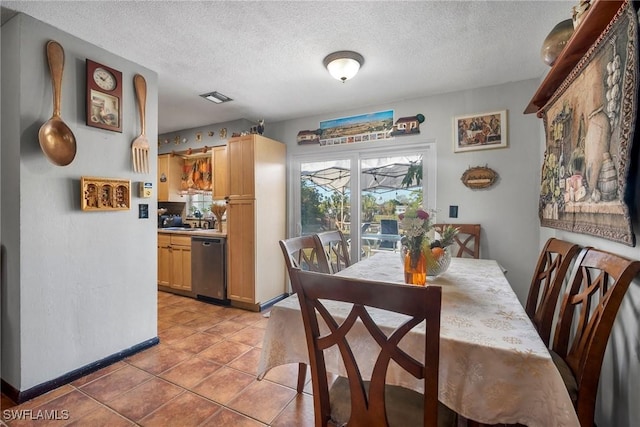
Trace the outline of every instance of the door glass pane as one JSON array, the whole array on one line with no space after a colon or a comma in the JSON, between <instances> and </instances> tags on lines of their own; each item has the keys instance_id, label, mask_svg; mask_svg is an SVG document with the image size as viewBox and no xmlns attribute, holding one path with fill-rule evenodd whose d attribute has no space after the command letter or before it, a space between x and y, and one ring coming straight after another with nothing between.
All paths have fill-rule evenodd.
<instances>
[{"instance_id":1,"label":"door glass pane","mask_svg":"<svg viewBox=\"0 0 640 427\"><path fill-rule=\"evenodd\" d=\"M348 236L350 229L350 172L350 160L335 160L320 162L309 162L301 163L301 192L300 196L301 228L302 235L315 233L328 230L339 229Z\"/></svg>"},{"instance_id":2,"label":"door glass pane","mask_svg":"<svg viewBox=\"0 0 640 427\"><path fill-rule=\"evenodd\" d=\"M417 155L388 156L365 159L361 159L361 179L360 183L361 209L361 221L360 225L361 237L361 257L367 257L379 250L393 251L398 250L401 232L399 228L398 215L405 211L407 207L421 206L423 202L423 190L422 185L423 169L422 154Z\"/></svg>"}]
</instances>

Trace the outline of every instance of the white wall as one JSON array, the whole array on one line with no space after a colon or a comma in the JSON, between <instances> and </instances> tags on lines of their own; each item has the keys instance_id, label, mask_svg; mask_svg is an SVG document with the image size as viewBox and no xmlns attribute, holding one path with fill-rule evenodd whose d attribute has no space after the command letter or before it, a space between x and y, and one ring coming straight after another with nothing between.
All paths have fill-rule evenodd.
<instances>
[{"instance_id":1,"label":"white wall","mask_svg":"<svg viewBox=\"0 0 640 427\"><path fill-rule=\"evenodd\" d=\"M2 27L2 218L1 229L4 258L2 288L2 378L17 389L23 391L157 336L156 287L156 198L140 199L135 189L139 180L155 182L156 162L152 161L149 175L133 174L131 164L131 142L140 132L138 113L134 97L133 76L140 72L147 81L147 120L148 138L151 142L150 158L155 160L157 152L157 74L152 71L116 56L27 16L19 14ZM75 134L77 145L76 159L66 167L55 166L46 159L38 143L38 129L52 114L51 84L45 54L45 44L50 38L58 41L64 48L66 57L62 88L62 117ZM85 126L85 63L86 57L123 72L122 134ZM91 176L130 179L132 183L131 209L126 211L85 213L80 210L80 176ZM138 219L139 203L149 203L149 219Z\"/></svg>"},{"instance_id":2,"label":"white wall","mask_svg":"<svg viewBox=\"0 0 640 427\"><path fill-rule=\"evenodd\" d=\"M481 257L495 259L508 270L507 277L521 301L525 301L539 247L538 241L539 223L537 217L537 202L539 175L539 119L534 115L522 115L523 111L537 87L538 80L527 81L409 100L404 100L357 110L340 112L265 125L270 137L288 144L288 156L302 153L310 147L297 145L296 138L298 131L317 129L321 120L392 109L394 110L394 119L423 113L427 119L420 126L421 135L396 137L398 141L435 141L437 145L437 176L436 207L439 211L437 221L448 221L448 205L459 205L459 216L450 222L469 223L478 223L482 225ZM453 153L453 116L495 111L508 109L508 148L460 153ZM501 179L489 189L471 190L464 186L460 179L465 170L470 167L487 165L499 173ZM359 144L363 150L376 144L372 142ZM328 151L336 148L328 146L322 149Z\"/></svg>"}]
</instances>

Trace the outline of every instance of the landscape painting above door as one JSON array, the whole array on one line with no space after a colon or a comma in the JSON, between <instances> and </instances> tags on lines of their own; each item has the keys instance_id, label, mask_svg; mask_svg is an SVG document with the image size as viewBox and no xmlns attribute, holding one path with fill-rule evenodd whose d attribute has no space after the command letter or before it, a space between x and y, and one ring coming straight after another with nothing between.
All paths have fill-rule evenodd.
<instances>
[{"instance_id":1,"label":"landscape painting above door","mask_svg":"<svg viewBox=\"0 0 640 427\"><path fill-rule=\"evenodd\" d=\"M542 168L539 210L541 225L600 237L633 246L635 245L629 206L634 201L627 181L635 178L629 176L632 145L636 128L636 114L638 94L637 19L633 7L630 3L588 52L542 110L546 136L546 146Z\"/></svg>"}]
</instances>

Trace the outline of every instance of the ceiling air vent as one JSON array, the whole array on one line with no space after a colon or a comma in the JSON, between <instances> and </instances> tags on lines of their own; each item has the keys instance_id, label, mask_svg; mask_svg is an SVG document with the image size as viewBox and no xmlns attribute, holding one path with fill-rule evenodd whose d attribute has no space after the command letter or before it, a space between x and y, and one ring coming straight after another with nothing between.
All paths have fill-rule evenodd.
<instances>
[{"instance_id":1,"label":"ceiling air vent","mask_svg":"<svg viewBox=\"0 0 640 427\"><path fill-rule=\"evenodd\" d=\"M223 103L225 102L232 101L232 98L230 98L216 91L200 95L202 97L208 100L217 104Z\"/></svg>"}]
</instances>

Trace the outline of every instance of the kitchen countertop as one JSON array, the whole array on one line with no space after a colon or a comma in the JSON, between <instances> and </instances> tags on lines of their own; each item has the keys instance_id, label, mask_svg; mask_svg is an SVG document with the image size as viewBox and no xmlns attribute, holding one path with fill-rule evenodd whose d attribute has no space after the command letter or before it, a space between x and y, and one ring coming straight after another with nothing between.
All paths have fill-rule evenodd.
<instances>
[{"instance_id":1,"label":"kitchen countertop","mask_svg":"<svg viewBox=\"0 0 640 427\"><path fill-rule=\"evenodd\" d=\"M158 229L158 233L171 234L187 235L191 236L219 238L226 238L227 236L226 232L221 232L216 230L206 229L192 229L185 228L181 229Z\"/></svg>"}]
</instances>

